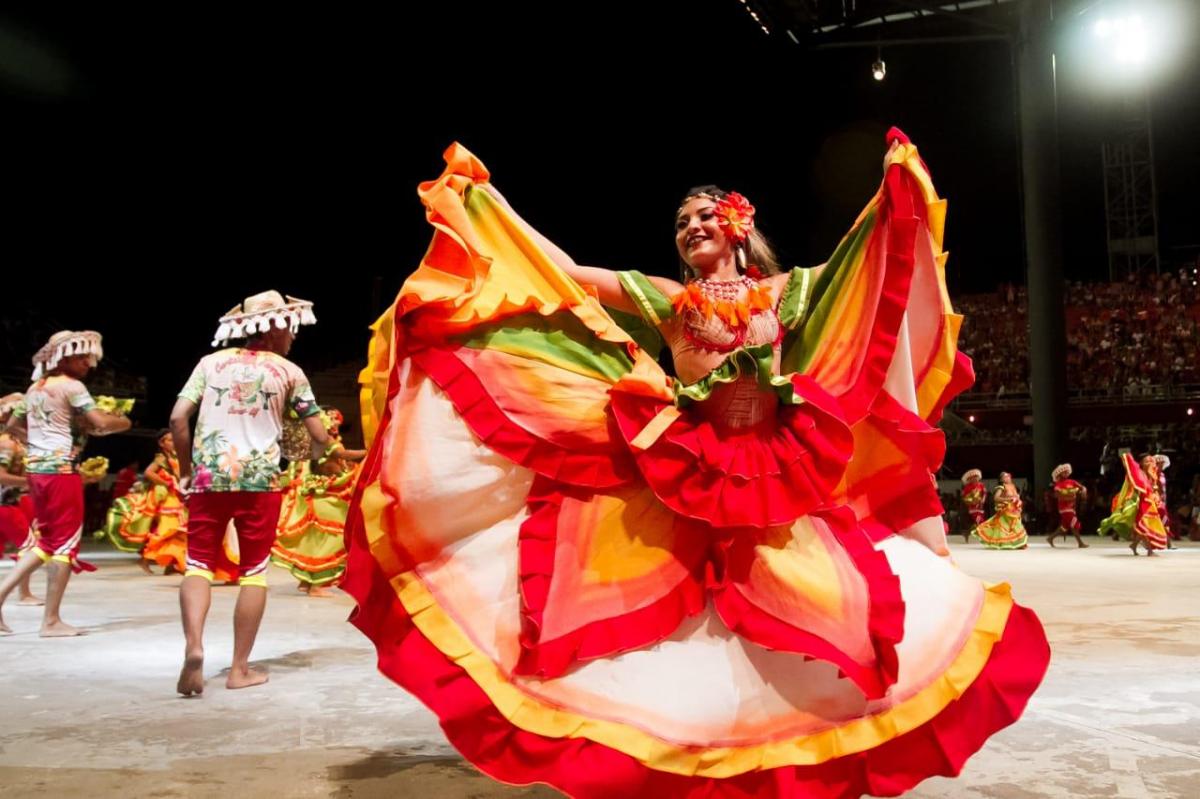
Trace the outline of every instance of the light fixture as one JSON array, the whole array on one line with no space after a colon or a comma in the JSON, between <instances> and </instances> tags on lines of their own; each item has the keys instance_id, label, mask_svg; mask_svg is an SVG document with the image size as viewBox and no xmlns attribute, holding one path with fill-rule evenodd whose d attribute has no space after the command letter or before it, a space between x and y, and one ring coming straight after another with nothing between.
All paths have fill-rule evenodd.
<instances>
[{"instance_id":1,"label":"light fixture","mask_svg":"<svg viewBox=\"0 0 1200 799\"><path fill-rule=\"evenodd\" d=\"M1148 30L1141 16L1134 14L1125 16L1099 19L1093 26L1093 35L1099 40L1106 43L1110 49L1111 57L1120 64L1137 65L1146 62L1149 51L1149 41Z\"/></svg>"},{"instance_id":2,"label":"light fixture","mask_svg":"<svg viewBox=\"0 0 1200 799\"><path fill-rule=\"evenodd\" d=\"M871 74L875 81L883 81L886 76L886 64L882 58L881 49L877 50L877 57L871 67Z\"/></svg>"},{"instance_id":3,"label":"light fixture","mask_svg":"<svg viewBox=\"0 0 1200 799\"><path fill-rule=\"evenodd\" d=\"M1195 48L1195 1L1167 0L1095 0L1080 22L1069 35L1071 60L1078 59L1080 72L1071 71L1081 79L1081 85L1100 96L1130 96L1148 91L1172 74L1182 78L1182 68Z\"/></svg>"},{"instance_id":4,"label":"light fixture","mask_svg":"<svg viewBox=\"0 0 1200 799\"><path fill-rule=\"evenodd\" d=\"M754 21L766 35L770 35L770 31L765 22L755 10L750 5L748 0L739 0ZM796 41L794 37L789 30L789 35Z\"/></svg>"}]
</instances>

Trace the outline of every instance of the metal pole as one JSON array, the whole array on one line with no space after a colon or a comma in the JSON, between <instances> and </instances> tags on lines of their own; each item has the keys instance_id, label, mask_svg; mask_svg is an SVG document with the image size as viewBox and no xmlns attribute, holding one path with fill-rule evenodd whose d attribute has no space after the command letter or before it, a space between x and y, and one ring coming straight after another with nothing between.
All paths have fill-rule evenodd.
<instances>
[{"instance_id":1,"label":"metal pole","mask_svg":"<svg viewBox=\"0 0 1200 799\"><path fill-rule=\"evenodd\" d=\"M1031 485L1043 487L1061 456L1065 440L1066 380L1062 250L1060 234L1060 199L1054 49L1054 17L1052 0L1026 0L1021 7L1017 51L1024 217L1025 221L1032 406L1033 414L1034 468Z\"/></svg>"},{"instance_id":2,"label":"metal pole","mask_svg":"<svg viewBox=\"0 0 1200 799\"><path fill-rule=\"evenodd\" d=\"M1150 175L1150 197L1153 232L1155 271L1160 275L1162 271L1158 224L1157 205L1157 183L1155 159L1151 98L1149 88L1144 88L1143 96L1149 163L1148 167Z\"/></svg>"}]
</instances>

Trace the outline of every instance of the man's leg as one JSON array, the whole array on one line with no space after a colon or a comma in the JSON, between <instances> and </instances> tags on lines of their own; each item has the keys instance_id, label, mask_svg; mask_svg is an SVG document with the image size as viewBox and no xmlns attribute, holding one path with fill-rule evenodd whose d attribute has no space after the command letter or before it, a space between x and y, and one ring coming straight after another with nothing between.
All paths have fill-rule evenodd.
<instances>
[{"instance_id":1,"label":"man's leg","mask_svg":"<svg viewBox=\"0 0 1200 799\"><path fill-rule=\"evenodd\" d=\"M81 630L64 622L60 614L62 600L72 572L70 559L55 555L47 562L47 586L42 628L38 634L42 637L70 637L82 634Z\"/></svg>"},{"instance_id":2,"label":"man's leg","mask_svg":"<svg viewBox=\"0 0 1200 799\"><path fill-rule=\"evenodd\" d=\"M264 614L267 597L267 589L265 585L248 584L243 583L240 587L234 615L234 647L232 664L226 685L230 689L249 687L267 682L269 677L266 671L259 669L254 669L249 666L249 658Z\"/></svg>"},{"instance_id":3,"label":"man's leg","mask_svg":"<svg viewBox=\"0 0 1200 799\"><path fill-rule=\"evenodd\" d=\"M31 549L24 552L17 564L0 585L0 635L11 634L12 630L3 620L2 611L3 604L13 589L24 582L27 584L28 577L43 564L44 560L38 549Z\"/></svg>"},{"instance_id":4,"label":"man's leg","mask_svg":"<svg viewBox=\"0 0 1200 799\"><path fill-rule=\"evenodd\" d=\"M15 559L19 560L32 545L35 539L31 531L31 525L33 513L31 500L27 496L21 498L15 505L0 507L0 526L5 528L2 536L15 545L18 553ZM18 604L25 606L40 606L44 604L43 600L32 593L30 582L31 574L27 573L17 584ZM0 556L3 556L4 546L0 545Z\"/></svg>"},{"instance_id":5,"label":"man's leg","mask_svg":"<svg viewBox=\"0 0 1200 799\"><path fill-rule=\"evenodd\" d=\"M185 655L177 685L177 692L184 696L202 693L204 688L203 669L204 654L203 643L203 636L206 619L211 603L211 580L202 574L187 574L180 585L180 604L182 621L185 638Z\"/></svg>"},{"instance_id":6,"label":"man's leg","mask_svg":"<svg viewBox=\"0 0 1200 799\"><path fill-rule=\"evenodd\" d=\"M282 494L278 492L243 492L241 496L242 506L233 514L237 531L241 573L239 580L240 589L234 615L234 650L230 673L226 685L232 689L249 687L265 683L269 678L265 670L250 668L249 659L264 614L267 597L266 572L277 530Z\"/></svg>"},{"instance_id":7,"label":"man's leg","mask_svg":"<svg viewBox=\"0 0 1200 799\"><path fill-rule=\"evenodd\" d=\"M46 475L30 475L30 494L38 532L34 550L35 555L47 563L47 578L46 597L40 637L72 637L82 634L81 630L64 622L61 616L61 606L82 539L85 510L82 481L78 474L62 474Z\"/></svg>"},{"instance_id":8,"label":"man's leg","mask_svg":"<svg viewBox=\"0 0 1200 799\"><path fill-rule=\"evenodd\" d=\"M229 499L225 494L200 494L189 497L189 532L187 544L187 570L180 586L180 608L185 641L185 654L177 685L177 692L184 696L202 694L204 687L203 669L204 659L203 635L207 616L211 603L211 583L213 579L213 567L217 560L217 549L229 515Z\"/></svg>"},{"instance_id":9,"label":"man's leg","mask_svg":"<svg viewBox=\"0 0 1200 799\"><path fill-rule=\"evenodd\" d=\"M24 606L40 606L44 605L44 599L37 596L32 592L31 583L31 573L25 575L24 579L19 582L17 587L18 593L18 604Z\"/></svg>"}]
</instances>

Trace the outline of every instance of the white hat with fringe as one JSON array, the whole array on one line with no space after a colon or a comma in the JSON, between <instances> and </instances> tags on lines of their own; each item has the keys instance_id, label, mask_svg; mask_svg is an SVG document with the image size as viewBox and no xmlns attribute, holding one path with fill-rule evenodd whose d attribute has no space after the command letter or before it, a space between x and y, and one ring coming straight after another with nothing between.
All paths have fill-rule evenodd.
<instances>
[{"instance_id":1,"label":"white hat with fringe","mask_svg":"<svg viewBox=\"0 0 1200 799\"><path fill-rule=\"evenodd\" d=\"M294 334L298 332L300 325L316 324L312 302L289 296L285 297L277 291L271 290L247 298L220 318L219 326L212 343L213 347L224 345L231 339L245 338L254 335L268 332L271 328L288 329Z\"/></svg>"},{"instance_id":2,"label":"white hat with fringe","mask_svg":"<svg viewBox=\"0 0 1200 799\"><path fill-rule=\"evenodd\" d=\"M103 356L102 335L94 331L60 331L51 336L47 343L31 358L34 367L32 379L37 381L55 369L64 358L82 355L88 356L90 365L94 367Z\"/></svg>"}]
</instances>

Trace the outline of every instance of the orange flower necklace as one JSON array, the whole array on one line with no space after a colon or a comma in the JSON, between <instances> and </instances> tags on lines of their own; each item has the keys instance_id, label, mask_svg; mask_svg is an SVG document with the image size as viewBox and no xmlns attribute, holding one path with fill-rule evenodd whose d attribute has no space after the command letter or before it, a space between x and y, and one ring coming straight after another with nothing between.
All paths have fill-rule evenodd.
<instances>
[{"instance_id":1,"label":"orange flower necklace","mask_svg":"<svg viewBox=\"0 0 1200 799\"><path fill-rule=\"evenodd\" d=\"M708 321L715 315L734 331L744 330L755 312L768 311L774 307L770 291L755 278L762 276L753 266L748 274L735 280L723 281L702 278L689 282L683 291L671 299L676 315L692 309Z\"/></svg>"}]
</instances>

